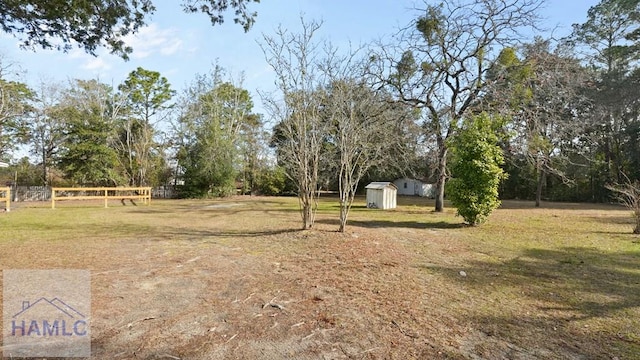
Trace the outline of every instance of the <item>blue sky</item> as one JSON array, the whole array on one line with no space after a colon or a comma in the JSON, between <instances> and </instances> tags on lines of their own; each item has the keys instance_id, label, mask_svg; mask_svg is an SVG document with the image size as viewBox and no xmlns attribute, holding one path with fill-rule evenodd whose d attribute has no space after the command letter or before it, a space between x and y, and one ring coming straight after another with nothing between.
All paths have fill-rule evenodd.
<instances>
[{"instance_id":1,"label":"blue sky","mask_svg":"<svg viewBox=\"0 0 640 360\"><path fill-rule=\"evenodd\" d=\"M118 84L126 78L127 74L139 66L149 70L157 71L167 78L175 90L180 91L199 74L207 73L216 61L237 78L242 71L245 77L244 86L252 92L257 112L262 112L256 89L267 90L272 89L273 75L265 60L258 42L262 41L263 34L272 34L278 25L295 32L300 28L300 17L324 21L320 34L324 38L339 46L349 43L365 43L393 33L410 22L418 13L413 9L424 4L422 0L265 0L258 4L251 5L258 13L257 22L249 33L245 33L240 26L233 24L230 14L226 23L220 26L211 27L208 17L198 14L183 14L177 0L155 0L157 12L147 20L148 25L136 35L128 38L127 43L135 48L130 60L126 62L101 50L98 57L88 55L78 49L65 53L49 50L32 51L19 49L17 40L9 35L0 33L0 51L6 60L16 63L26 72L22 80L33 86L42 78L62 82L72 78L89 79L98 77L103 83ZM549 0L541 13L546 19L543 25L548 28L557 27L555 34L559 37L570 33L571 23L584 22L588 8L596 4L599 0Z\"/></svg>"}]
</instances>

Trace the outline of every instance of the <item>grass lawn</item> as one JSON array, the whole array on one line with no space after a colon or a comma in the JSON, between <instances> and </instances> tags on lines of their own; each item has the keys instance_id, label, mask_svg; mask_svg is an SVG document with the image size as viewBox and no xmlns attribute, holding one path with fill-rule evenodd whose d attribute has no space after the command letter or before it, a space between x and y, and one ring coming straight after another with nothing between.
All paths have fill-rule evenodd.
<instances>
[{"instance_id":1,"label":"grass lawn","mask_svg":"<svg viewBox=\"0 0 640 360\"><path fill-rule=\"evenodd\" d=\"M640 237L632 234L633 222L628 211L618 206L546 203L536 210L530 202L507 201L480 227L464 227L452 208L435 214L430 200L400 197L398 209L387 211L366 209L362 198L354 204L346 234L339 234L337 199L325 198L321 201L315 230L301 231L296 198L236 197L222 200L153 200L151 206L124 206L115 202L106 209L98 202L60 202L54 211L45 203L18 203L10 213L0 213L0 269L87 269L91 271L92 311L91 326L93 358L119 359L343 359L640 359Z\"/></svg>"}]
</instances>

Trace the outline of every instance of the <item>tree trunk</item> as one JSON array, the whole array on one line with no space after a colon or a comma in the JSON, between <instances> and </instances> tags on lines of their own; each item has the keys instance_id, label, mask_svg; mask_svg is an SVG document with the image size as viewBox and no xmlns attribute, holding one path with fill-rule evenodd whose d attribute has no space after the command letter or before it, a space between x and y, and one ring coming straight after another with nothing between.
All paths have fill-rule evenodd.
<instances>
[{"instance_id":1,"label":"tree trunk","mask_svg":"<svg viewBox=\"0 0 640 360\"><path fill-rule=\"evenodd\" d=\"M436 185L435 208L435 212L444 212L444 196L446 179L447 157L448 150L444 141L445 140L438 136L438 165L436 171Z\"/></svg>"},{"instance_id":2,"label":"tree trunk","mask_svg":"<svg viewBox=\"0 0 640 360\"><path fill-rule=\"evenodd\" d=\"M49 185L48 175L47 166L48 166L47 161L47 157L45 153L44 147L43 145L42 164L42 172L43 170L42 176L44 185L47 186Z\"/></svg>"},{"instance_id":3,"label":"tree trunk","mask_svg":"<svg viewBox=\"0 0 640 360\"><path fill-rule=\"evenodd\" d=\"M349 205L347 200L349 195L346 186L348 180L345 179L345 173L344 166L341 166L341 169L339 179L339 190L340 194L339 205L340 210L339 217L339 227L338 232L344 233L346 228L348 210L347 206ZM344 161L341 162L344 164Z\"/></svg>"},{"instance_id":4,"label":"tree trunk","mask_svg":"<svg viewBox=\"0 0 640 360\"><path fill-rule=\"evenodd\" d=\"M314 201L315 203L314 193L305 192L305 193L301 195L300 199L303 225L302 229L305 230L312 228L314 224Z\"/></svg>"},{"instance_id":5,"label":"tree trunk","mask_svg":"<svg viewBox=\"0 0 640 360\"><path fill-rule=\"evenodd\" d=\"M340 207L340 216L339 223L340 221L338 232L344 233L346 229L347 217L347 206L346 202L341 202Z\"/></svg>"},{"instance_id":6,"label":"tree trunk","mask_svg":"<svg viewBox=\"0 0 640 360\"><path fill-rule=\"evenodd\" d=\"M312 219L311 213L312 211L311 204L304 204L302 208L303 224L303 230L311 229L312 225L311 219Z\"/></svg>"},{"instance_id":7,"label":"tree trunk","mask_svg":"<svg viewBox=\"0 0 640 360\"><path fill-rule=\"evenodd\" d=\"M245 195L247 192L248 185L247 182L247 172L245 167L242 172L242 191L241 195Z\"/></svg>"},{"instance_id":8,"label":"tree trunk","mask_svg":"<svg viewBox=\"0 0 640 360\"><path fill-rule=\"evenodd\" d=\"M542 169L538 169L537 174L537 185L536 190L535 207L540 207L541 203L541 196L543 187L544 179L545 178L544 173Z\"/></svg>"}]
</instances>

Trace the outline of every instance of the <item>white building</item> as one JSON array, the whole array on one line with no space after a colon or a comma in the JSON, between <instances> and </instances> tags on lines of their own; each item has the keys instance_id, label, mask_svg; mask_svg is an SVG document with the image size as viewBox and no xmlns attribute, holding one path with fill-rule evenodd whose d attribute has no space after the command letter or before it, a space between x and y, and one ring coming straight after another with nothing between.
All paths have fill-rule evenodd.
<instances>
[{"instance_id":1,"label":"white building","mask_svg":"<svg viewBox=\"0 0 640 360\"><path fill-rule=\"evenodd\" d=\"M397 187L399 196L400 195L418 196L425 197L434 198L435 196L434 191L435 193L434 185L432 184L426 183L420 180L408 178L401 178L394 181L393 184Z\"/></svg>"},{"instance_id":2,"label":"white building","mask_svg":"<svg viewBox=\"0 0 640 360\"><path fill-rule=\"evenodd\" d=\"M367 206L368 208L391 209L396 208L397 188L393 183L389 182L372 182L365 187L367 191L366 196Z\"/></svg>"}]
</instances>

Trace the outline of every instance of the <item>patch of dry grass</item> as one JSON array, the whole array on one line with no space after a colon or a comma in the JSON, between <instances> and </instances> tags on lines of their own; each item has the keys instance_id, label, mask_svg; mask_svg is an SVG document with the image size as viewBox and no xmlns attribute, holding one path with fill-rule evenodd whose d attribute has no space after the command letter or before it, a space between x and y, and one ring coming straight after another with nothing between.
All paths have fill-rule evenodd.
<instances>
[{"instance_id":1,"label":"patch of dry grass","mask_svg":"<svg viewBox=\"0 0 640 360\"><path fill-rule=\"evenodd\" d=\"M347 234L337 234L337 200L322 198L315 230L299 232L300 220L295 198L240 197L222 200L153 201L152 206L114 206L107 209L82 203L63 203L54 211L45 204L18 204L10 214L0 214L0 268L83 268L92 270L93 352L96 358L156 358L166 355L187 359L206 358L364 358L419 359L428 358L591 359L634 358L640 351L640 243L631 232L633 222L627 211L618 207L577 204L545 204L539 210L524 202L506 202L482 227L464 227L452 208L434 214L430 200L400 197L398 210L386 211L366 209L361 199L352 210Z\"/></svg>"}]
</instances>

